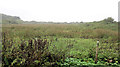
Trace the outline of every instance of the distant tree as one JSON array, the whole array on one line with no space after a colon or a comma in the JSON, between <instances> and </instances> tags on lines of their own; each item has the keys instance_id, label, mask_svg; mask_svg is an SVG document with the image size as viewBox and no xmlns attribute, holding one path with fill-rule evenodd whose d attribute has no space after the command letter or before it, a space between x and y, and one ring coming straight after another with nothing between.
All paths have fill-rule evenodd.
<instances>
[{"instance_id":1,"label":"distant tree","mask_svg":"<svg viewBox=\"0 0 120 67\"><path fill-rule=\"evenodd\" d=\"M67 24L67 22L64 22L64 24Z\"/></svg>"},{"instance_id":2,"label":"distant tree","mask_svg":"<svg viewBox=\"0 0 120 67\"><path fill-rule=\"evenodd\" d=\"M10 25L11 22L12 21L8 21Z\"/></svg>"},{"instance_id":3,"label":"distant tree","mask_svg":"<svg viewBox=\"0 0 120 67\"><path fill-rule=\"evenodd\" d=\"M75 22L77 24L80 22Z\"/></svg>"},{"instance_id":4,"label":"distant tree","mask_svg":"<svg viewBox=\"0 0 120 67\"><path fill-rule=\"evenodd\" d=\"M113 23L114 21L115 20L111 17L107 17L109 18L103 20L103 21Z\"/></svg>"},{"instance_id":5,"label":"distant tree","mask_svg":"<svg viewBox=\"0 0 120 67\"><path fill-rule=\"evenodd\" d=\"M95 23L98 21L93 21Z\"/></svg>"},{"instance_id":6,"label":"distant tree","mask_svg":"<svg viewBox=\"0 0 120 67\"><path fill-rule=\"evenodd\" d=\"M114 21L114 23L117 23L117 21Z\"/></svg>"},{"instance_id":7,"label":"distant tree","mask_svg":"<svg viewBox=\"0 0 120 67\"><path fill-rule=\"evenodd\" d=\"M79 22L82 23L83 23L83 21Z\"/></svg>"}]
</instances>

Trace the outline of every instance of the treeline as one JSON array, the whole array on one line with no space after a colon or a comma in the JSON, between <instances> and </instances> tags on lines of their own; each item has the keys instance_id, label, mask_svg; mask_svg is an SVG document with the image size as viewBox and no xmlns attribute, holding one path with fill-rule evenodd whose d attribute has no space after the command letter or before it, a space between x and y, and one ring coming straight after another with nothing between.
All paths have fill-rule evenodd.
<instances>
[{"instance_id":1,"label":"treeline","mask_svg":"<svg viewBox=\"0 0 120 67\"><path fill-rule=\"evenodd\" d=\"M1 18L2 16L2 21L1 19L0 24L2 23L3 24L77 24L88 23L86 22L81 21L79 22L57 22L47 21L49 22L41 21L25 21L21 20L21 18L17 16L13 16L2 14L0 14ZM95 22L103 22L108 24L109 23L116 23L118 21L113 21L115 20L111 17L107 17L109 18L106 18L100 21L92 21Z\"/></svg>"}]
</instances>

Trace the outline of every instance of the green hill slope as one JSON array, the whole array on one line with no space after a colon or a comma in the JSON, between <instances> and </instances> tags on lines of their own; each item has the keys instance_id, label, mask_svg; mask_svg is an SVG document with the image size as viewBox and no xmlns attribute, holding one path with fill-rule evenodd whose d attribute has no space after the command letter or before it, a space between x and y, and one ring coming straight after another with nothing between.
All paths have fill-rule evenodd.
<instances>
[{"instance_id":1,"label":"green hill slope","mask_svg":"<svg viewBox=\"0 0 120 67\"><path fill-rule=\"evenodd\" d=\"M19 24L24 22L19 18L21 17L7 15L3 14L0 14L0 18L1 16L0 21L1 19L0 23L5 24Z\"/></svg>"}]
</instances>

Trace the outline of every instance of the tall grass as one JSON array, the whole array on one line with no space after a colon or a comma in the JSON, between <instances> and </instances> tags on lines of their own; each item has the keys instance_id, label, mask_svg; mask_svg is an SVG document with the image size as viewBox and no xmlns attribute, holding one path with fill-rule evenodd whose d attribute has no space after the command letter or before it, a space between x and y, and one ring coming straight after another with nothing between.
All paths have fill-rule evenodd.
<instances>
[{"instance_id":1,"label":"tall grass","mask_svg":"<svg viewBox=\"0 0 120 67\"><path fill-rule=\"evenodd\" d=\"M107 62L106 59L111 59L115 62L114 63L118 61L119 56L118 55L118 47L117 49L118 43L118 38L117 23L108 24L100 23L85 23L83 24L4 24L2 30L2 37L3 55L3 65L10 65L10 66L23 64L24 65L34 64L39 66L40 65L56 65L58 61L59 62L63 61L64 62L66 58L72 58L87 59L92 58L94 61L95 56L96 42L98 40L100 40L99 52L98 59L99 60Z\"/></svg>"}]
</instances>

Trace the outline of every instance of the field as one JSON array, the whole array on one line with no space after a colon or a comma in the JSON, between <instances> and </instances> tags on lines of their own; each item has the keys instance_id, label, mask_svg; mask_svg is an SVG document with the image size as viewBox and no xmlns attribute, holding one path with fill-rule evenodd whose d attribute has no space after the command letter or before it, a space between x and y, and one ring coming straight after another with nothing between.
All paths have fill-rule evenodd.
<instances>
[{"instance_id":1,"label":"field","mask_svg":"<svg viewBox=\"0 0 120 67\"><path fill-rule=\"evenodd\" d=\"M118 53L119 52L118 43L118 23L114 23L96 22L90 22L92 23L88 23L70 24L3 24L2 27L2 62L3 66L7 65L10 66L25 65L27 66L31 65L36 66L42 66L40 65L47 66L53 66L57 65L62 66L68 65L73 66L115 66L120 66L120 57ZM99 40L98 60L97 64L95 64L96 48L97 40Z\"/></svg>"}]
</instances>

